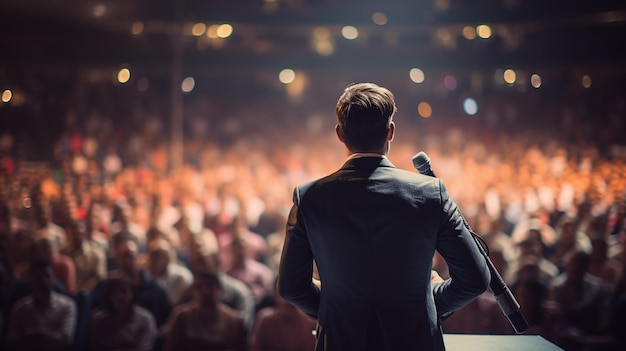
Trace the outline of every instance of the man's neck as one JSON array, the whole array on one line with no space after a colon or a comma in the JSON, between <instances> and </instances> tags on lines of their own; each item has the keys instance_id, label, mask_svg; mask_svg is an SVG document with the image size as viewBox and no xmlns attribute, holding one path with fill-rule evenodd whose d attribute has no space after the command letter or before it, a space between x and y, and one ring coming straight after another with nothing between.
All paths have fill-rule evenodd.
<instances>
[{"instance_id":1,"label":"man's neck","mask_svg":"<svg viewBox=\"0 0 626 351\"><path fill-rule=\"evenodd\" d=\"M365 157L380 157L384 158L388 157L385 154L377 152L352 152L348 154L348 159L360 158Z\"/></svg>"}]
</instances>

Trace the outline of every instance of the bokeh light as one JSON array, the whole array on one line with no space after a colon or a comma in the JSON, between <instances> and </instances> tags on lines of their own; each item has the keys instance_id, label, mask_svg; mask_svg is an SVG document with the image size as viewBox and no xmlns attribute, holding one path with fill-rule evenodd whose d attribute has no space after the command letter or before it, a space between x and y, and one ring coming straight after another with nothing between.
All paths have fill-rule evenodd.
<instances>
[{"instance_id":1,"label":"bokeh light","mask_svg":"<svg viewBox=\"0 0 626 351\"><path fill-rule=\"evenodd\" d=\"M478 111L478 105L475 99L471 98L466 98L463 103L463 108L466 114L467 114L471 116L475 115Z\"/></svg>"},{"instance_id":2,"label":"bokeh light","mask_svg":"<svg viewBox=\"0 0 626 351\"><path fill-rule=\"evenodd\" d=\"M135 22L134 22L131 27L131 34L135 35L139 35L143 33L144 29L144 26L143 22L139 21Z\"/></svg>"},{"instance_id":3,"label":"bokeh light","mask_svg":"<svg viewBox=\"0 0 626 351\"><path fill-rule=\"evenodd\" d=\"M186 93L188 93L192 91L195 87L195 79L192 77L188 77L184 78L181 84L181 90Z\"/></svg>"},{"instance_id":4,"label":"bokeh light","mask_svg":"<svg viewBox=\"0 0 626 351\"><path fill-rule=\"evenodd\" d=\"M317 40L328 40L330 37L330 31L327 27L319 26L320 27L316 27L313 31L313 37Z\"/></svg>"},{"instance_id":5,"label":"bokeh light","mask_svg":"<svg viewBox=\"0 0 626 351\"><path fill-rule=\"evenodd\" d=\"M462 29L462 33L465 38L469 40L472 40L476 38L476 30L474 27L470 26L466 26Z\"/></svg>"},{"instance_id":6,"label":"bokeh light","mask_svg":"<svg viewBox=\"0 0 626 351\"><path fill-rule=\"evenodd\" d=\"M540 75L536 74L532 74L531 77L531 84L534 88L538 89L542 84L542 79Z\"/></svg>"},{"instance_id":7,"label":"bokeh light","mask_svg":"<svg viewBox=\"0 0 626 351\"><path fill-rule=\"evenodd\" d=\"M450 75L446 75L444 78L444 84L445 88L451 91L456 90L457 86L457 81L455 77Z\"/></svg>"},{"instance_id":8,"label":"bokeh light","mask_svg":"<svg viewBox=\"0 0 626 351\"><path fill-rule=\"evenodd\" d=\"M13 94L11 90L7 89L3 91L1 98L3 103L7 103L11 101Z\"/></svg>"},{"instance_id":9,"label":"bokeh light","mask_svg":"<svg viewBox=\"0 0 626 351\"><path fill-rule=\"evenodd\" d=\"M274 13L278 11L279 9L279 1L277 0L264 0L263 2L263 6L262 8L264 13Z\"/></svg>"},{"instance_id":10,"label":"bokeh light","mask_svg":"<svg viewBox=\"0 0 626 351\"><path fill-rule=\"evenodd\" d=\"M124 84L128 82L130 80L131 74L130 70L127 68L122 68L118 71L117 78L118 82L122 84Z\"/></svg>"},{"instance_id":11,"label":"bokeh light","mask_svg":"<svg viewBox=\"0 0 626 351\"><path fill-rule=\"evenodd\" d=\"M137 84L137 87L138 91L143 92L147 91L147 90L149 86L149 81L147 78L143 77L144 78L140 78Z\"/></svg>"},{"instance_id":12,"label":"bokeh light","mask_svg":"<svg viewBox=\"0 0 626 351\"><path fill-rule=\"evenodd\" d=\"M330 41L326 40L322 40L315 43L315 49L317 53L323 56L327 56L331 55L334 51L334 46Z\"/></svg>"},{"instance_id":13,"label":"bokeh light","mask_svg":"<svg viewBox=\"0 0 626 351\"><path fill-rule=\"evenodd\" d=\"M207 36L212 39L217 39L218 37L218 28L221 26L219 25L216 24L209 26L206 32Z\"/></svg>"},{"instance_id":14,"label":"bokeh light","mask_svg":"<svg viewBox=\"0 0 626 351\"><path fill-rule=\"evenodd\" d=\"M387 20L387 16L383 13L379 12L377 12L372 15L372 21L376 24L381 26L387 24L388 18Z\"/></svg>"},{"instance_id":15,"label":"bokeh light","mask_svg":"<svg viewBox=\"0 0 626 351\"><path fill-rule=\"evenodd\" d=\"M506 83L509 84L513 84L516 82L517 76L516 72L512 69L506 69L503 74L503 78Z\"/></svg>"},{"instance_id":16,"label":"bokeh light","mask_svg":"<svg viewBox=\"0 0 626 351\"><path fill-rule=\"evenodd\" d=\"M341 31L343 37L350 40L353 40L357 38L359 34L357 28L353 26L344 26Z\"/></svg>"},{"instance_id":17,"label":"bokeh light","mask_svg":"<svg viewBox=\"0 0 626 351\"><path fill-rule=\"evenodd\" d=\"M484 25L479 25L476 27L476 31L477 35L481 38L486 39L490 38L492 35L492 30L490 26L486 25L482 24Z\"/></svg>"},{"instance_id":18,"label":"bokeh light","mask_svg":"<svg viewBox=\"0 0 626 351\"><path fill-rule=\"evenodd\" d=\"M421 117L426 118L427 118L431 117L432 113L432 109L431 105L427 102L420 102L418 105L418 113Z\"/></svg>"},{"instance_id":19,"label":"bokeh light","mask_svg":"<svg viewBox=\"0 0 626 351\"><path fill-rule=\"evenodd\" d=\"M296 74L294 70L292 69L283 69L279 74L279 81L284 84L288 84L292 83L295 79L296 78Z\"/></svg>"},{"instance_id":20,"label":"bokeh light","mask_svg":"<svg viewBox=\"0 0 626 351\"><path fill-rule=\"evenodd\" d=\"M203 23L196 23L192 26L191 30L191 34L198 37L204 35L206 31L206 25Z\"/></svg>"},{"instance_id":21,"label":"bokeh light","mask_svg":"<svg viewBox=\"0 0 626 351\"><path fill-rule=\"evenodd\" d=\"M410 79L414 82L420 84L418 83L423 83L425 79L425 75L423 71L421 69L417 68L412 68L409 73Z\"/></svg>"},{"instance_id":22,"label":"bokeh light","mask_svg":"<svg viewBox=\"0 0 626 351\"><path fill-rule=\"evenodd\" d=\"M222 38L227 38L231 36L234 30L232 25L228 24L222 24L217 27L217 32L216 30L217 37Z\"/></svg>"},{"instance_id":23,"label":"bokeh light","mask_svg":"<svg viewBox=\"0 0 626 351\"><path fill-rule=\"evenodd\" d=\"M102 4L96 4L93 9L93 15L96 17L102 17L106 12L106 6Z\"/></svg>"},{"instance_id":24,"label":"bokeh light","mask_svg":"<svg viewBox=\"0 0 626 351\"><path fill-rule=\"evenodd\" d=\"M592 84L592 80L590 76L588 75L584 75L582 78L582 82L581 82L583 87L586 88L590 88Z\"/></svg>"}]
</instances>

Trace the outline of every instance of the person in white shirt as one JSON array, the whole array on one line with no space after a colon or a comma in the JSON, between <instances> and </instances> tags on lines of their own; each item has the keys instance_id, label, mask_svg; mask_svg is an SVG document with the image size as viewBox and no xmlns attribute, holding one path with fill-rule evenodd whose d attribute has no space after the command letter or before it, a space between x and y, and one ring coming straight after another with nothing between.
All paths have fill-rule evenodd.
<instances>
[{"instance_id":1,"label":"person in white shirt","mask_svg":"<svg viewBox=\"0 0 626 351\"><path fill-rule=\"evenodd\" d=\"M176 262L176 256L170 243L166 240L162 238L153 239L148 245L147 256L147 269L156 280L158 284L164 288L172 306L178 305L181 301L183 295L193 283L193 276L190 270Z\"/></svg>"},{"instance_id":2,"label":"person in white shirt","mask_svg":"<svg viewBox=\"0 0 626 351\"><path fill-rule=\"evenodd\" d=\"M77 313L76 303L70 297L57 293L52 290L55 279L51 261L34 261L29 268L29 275L33 289L31 294L17 301L13 307L6 338L6 350L37 350L46 351L67 350L73 344L76 325Z\"/></svg>"}]
</instances>

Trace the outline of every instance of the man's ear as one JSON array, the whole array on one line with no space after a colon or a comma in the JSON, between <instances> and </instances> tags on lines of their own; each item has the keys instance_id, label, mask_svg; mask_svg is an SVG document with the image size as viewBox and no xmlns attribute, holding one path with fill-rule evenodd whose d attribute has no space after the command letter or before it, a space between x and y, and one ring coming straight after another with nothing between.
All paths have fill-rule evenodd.
<instances>
[{"instance_id":1,"label":"man's ear","mask_svg":"<svg viewBox=\"0 0 626 351\"><path fill-rule=\"evenodd\" d=\"M392 121L389 126L387 137L387 140L391 142L392 141L393 141L395 134L395 123Z\"/></svg>"},{"instance_id":2,"label":"man's ear","mask_svg":"<svg viewBox=\"0 0 626 351\"><path fill-rule=\"evenodd\" d=\"M343 139L342 134L341 126L338 124L336 124L335 128L336 134L339 140L343 143L345 143Z\"/></svg>"}]
</instances>

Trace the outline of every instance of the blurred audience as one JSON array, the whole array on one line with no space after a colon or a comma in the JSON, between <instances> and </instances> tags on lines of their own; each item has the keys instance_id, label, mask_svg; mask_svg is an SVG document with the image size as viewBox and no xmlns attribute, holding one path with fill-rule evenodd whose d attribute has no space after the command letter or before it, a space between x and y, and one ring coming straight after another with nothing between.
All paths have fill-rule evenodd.
<instances>
[{"instance_id":1,"label":"blurred audience","mask_svg":"<svg viewBox=\"0 0 626 351\"><path fill-rule=\"evenodd\" d=\"M250 351L305 351L314 350L316 342L315 337L313 333L316 329L317 325L315 321L280 297L275 291L273 295L274 299L274 306L261 309L257 314L250 337Z\"/></svg>"},{"instance_id":2,"label":"blurred audience","mask_svg":"<svg viewBox=\"0 0 626 351\"><path fill-rule=\"evenodd\" d=\"M243 351L247 350L247 331L243 320L231 309L221 302L221 285L216 273L212 272L199 272L194 275L194 297L191 303L181 305L175 308L168 323L165 348L166 351L183 350L222 350Z\"/></svg>"},{"instance_id":3,"label":"blurred audience","mask_svg":"<svg viewBox=\"0 0 626 351\"><path fill-rule=\"evenodd\" d=\"M70 350L73 343L77 317L77 308L75 302L69 297L57 293L52 290L54 279L54 273L52 263L48 261L36 260L29 267L29 276L32 286L32 293L28 296L17 301L13 307L5 342L6 350Z\"/></svg>"},{"instance_id":4,"label":"blurred audience","mask_svg":"<svg viewBox=\"0 0 626 351\"><path fill-rule=\"evenodd\" d=\"M185 267L176 262L176 255L170 243L165 239L161 238L157 238L148 243L147 259L146 266L147 270L156 280L166 293L172 306L178 305L181 301L185 292L193 284L193 277L191 272Z\"/></svg>"},{"instance_id":5,"label":"blurred audience","mask_svg":"<svg viewBox=\"0 0 626 351\"><path fill-rule=\"evenodd\" d=\"M128 279L132 283L134 302L138 305L151 312L156 322L157 328L161 328L165 323L171 311L171 305L167 296L166 292L148 272L139 266L138 261L138 246L135 238L132 234L122 231L112 236L112 247L114 255L114 259L119 269L109 272L109 277L122 277ZM104 301L103 294L106 281L99 284L92 293L93 305L95 308L103 306Z\"/></svg>"},{"instance_id":6,"label":"blurred audience","mask_svg":"<svg viewBox=\"0 0 626 351\"><path fill-rule=\"evenodd\" d=\"M103 302L102 307L92 312L88 334L88 351L126 350L147 351L153 351L157 334L156 325L153 314L144 308L136 304L133 286L130 280L126 278L112 278L107 281L103 289Z\"/></svg>"},{"instance_id":7,"label":"blurred audience","mask_svg":"<svg viewBox=\"0 0 626 351\"><path fill-rule=\"evenodd\" d=\"M91 291L101 281L106 278L107 271L105 251L92 240L87 238L87 230L84 222L77 220L73 220L68 231L69 235L68 245L63 251L64 254L73 260L76 273L76 285L75 292L86 291Z\"/></svg>"},{"instance_id":8,"label":"blurred audience","mask_svg":"<svg viewBox=\"0 0 626 351\"><path fill-rule=\"evenodd\" d=\"M66 126L61 134L48 133L51 155L34 155L25 151L29 141L10 130L0 132L0 272L0 341L11 347L29 347L14 330L23 322L24 299L44 296L42 284L51 290L50 307L31 305L32 310L76 304L78 325L68 333L61 324L25 331L44 335L27 341L54 339L60 347L72 346L77 351L93 348L161 349L165 346L227 344L239 349L246 346L245 335L251 330L249 346L260 351L272 346L275 337L293 337L282 344L284 351L297 339L310 344L309 321L285 322L297 314L274 294L273 285L284 239L285 219L292 202L293 185L333 172L345 161L345 155L332 132L333 120L313 102L277 107L272 101L252 100L242 105L189 97L182 156L170 153L169 123L160 115L164 102L148 93L119 95L104 89L90 91L97 99L76 99L76 104L68 104ZM623 97L608 97L591 110L582 101L561 100L531 101L532 112L520 107L516 113L527 119L500 121L501 112L513 108L511 100L486 97L481 118L462 119L452 116L423 120L399 113L397 120L405 126L394 142L391 161L399 167L415 172L410 158L421 148L430 155L437 175L445 180L452 195L474 230L486 240L493 261L519 301L531 327L527 333L542 335L569 350L624 350L626 310L626 144L623 138L624 123L612 117L626 114ZM489 292L443 323L444 332L506 334L513 332ZM49 260L53 275L32 276L31 261ZM435 255L432 266L446 279L446 264ZM301 325L302 339L284 331ZM594 123L578 127L591 117L586 111L593 111ZM206 315L220 316L218 321L201 318ZM202 319L187 330L186 322Z\"/></svg>"}]
</instances>

